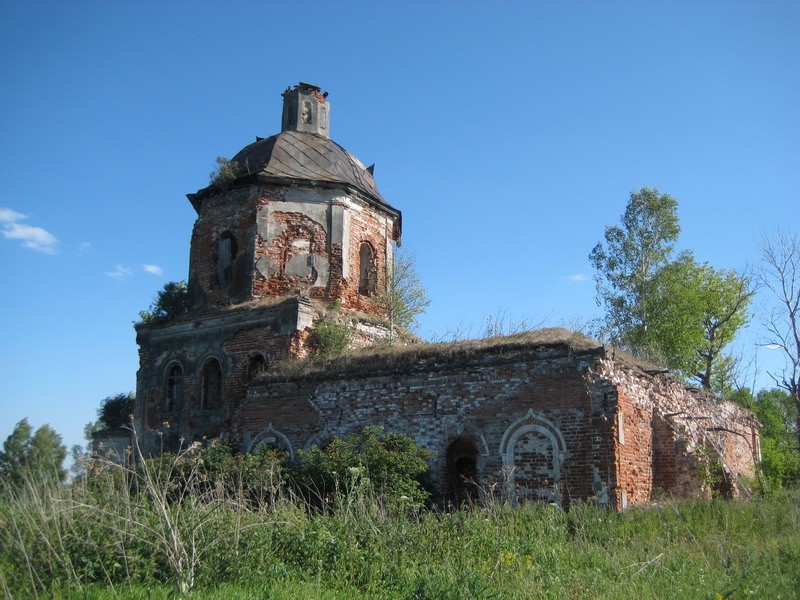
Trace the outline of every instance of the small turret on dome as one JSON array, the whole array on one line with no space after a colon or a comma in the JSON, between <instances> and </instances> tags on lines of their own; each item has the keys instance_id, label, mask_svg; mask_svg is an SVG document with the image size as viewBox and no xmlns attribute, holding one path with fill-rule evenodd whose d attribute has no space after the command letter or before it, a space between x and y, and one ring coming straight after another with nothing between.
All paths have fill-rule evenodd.
<instances>
[{"instance_id":1,"label":"small turret on dome","mask_svg":"<svg viewBox=\"0 0 800 600\"><path fill-rule=\"evenodd\" d=\"M283 94L284 102L281 132L294 131L316 134L329 139L330 111L330 106L327 100L327 92L322 93L320 87L309 83L301 82L292 89L288 88Z\"/></svg>"}]
</instances>

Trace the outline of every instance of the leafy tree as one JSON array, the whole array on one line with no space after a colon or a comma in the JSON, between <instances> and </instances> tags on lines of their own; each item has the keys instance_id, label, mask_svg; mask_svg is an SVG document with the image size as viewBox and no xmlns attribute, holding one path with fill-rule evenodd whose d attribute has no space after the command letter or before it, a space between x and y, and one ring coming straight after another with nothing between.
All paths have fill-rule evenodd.
<instances>
[{"instance_id":1,"label":"leafy tree","mask_svg":"<svg viewBox=\"0 0 800 600\"><path fill-rule=\"evenodd\" d=\"M800 240L797 233L779 230L771 237L764 237L761 247L762 262L760 273L760 282L771 293L775 304L765 312L763 322L767 332L767 345L781 351L784 358L784 367L782 371L771 375L779 387L788 392L794 402L797 415L794 428L797 436L797 447L800 452Z\"/></svg>"},{"instance_id":2,"label":"leafy tree","mask_svg":"<svg viewBox=\"0 0 800 600\"><path fill-rule=\"evenodd\" d=\"M607 226L605 232L605 242L598 243L591 252L589 258L597 272L595 276L598 305L604 305L606 311L605 324L613 342L629 349L634 349L641 345L641 338L647 333L655 306L652 300L653 277L658 271L669 263L680 231L677 214L677 201L667 194L662 194L655 188L642 187L638 192L632 192L619 226Z\"/></svg>"},{"instance_id":3,"label":"leafy tree","mask_svg":"<svg viewBox=\"0 0 800 600\"><path fill-rule=\"evenodd\" d=\"M418 327L417 317L425 312L430 303L427 293L417 269L415 256L411 252L401 249L395 249L388 294L380 300L389 316L392 326L397 325L412 331Z\"/></svg>"},{"instance_id":4,"label":"leafy tree","mask_svg":"<svg viewBox=\"0 0 800 600\"><path fill-rule=\"evenodd\" d=\"M797 416L797 408L791 395L782 388L763 389L753 398L750 406L761 424L760 432L762 461L759 466L765 488L768 491L774 488L800 484L800 457L796 449L795 427Z\"/></svg>"},{"instance_id":5,"label":"leafy tree","mask_svg":"<svg viewBox=\"0 0 800 600\"><path fill-rule=\"evenodd\" d=\"M126 394L122 393L104 398L97 411L98 417L95 421L87 423L84 427L84 437L86 441L85 447L79 444L75 444L69 449L72 460L70 470L73 480L83 477L86 472L86 464L91 460L94 450L94 433L109 429L120 429L130 425L130 417L133 411L134 393L130 392Z\"/></svg>"},{"instance_id":6,"label":"leafy tree","mask_svg":"<svg viewBox=\"0 0 800 600\"><path fill-rule=\"evenodd\" d=\"M132 392L126 394L122 393L112 396L107 397L101 401L101 405L98 411L98 423L102 429L119 429L130 426L131 415L133 411L134 394Z\"/></svg>"},{"instance_id":7,"label":"leafy tree","mask_svg":"<svg viewBox=\"0 0 800 600\"><path fill-rule=\"evenodd\" d=\"M62 467L66 454L66 449L60 436L48 425L41 426L34 433L26 418L22 419L15 427L14 431L7 438L0 453L0 478L9 483L20 486L27 478L36 481L44 479L58 481L63 481L66 476L66 472Z\"/></svg>"},{"instance_id":8,"label":"leafy tree","mask_svg":"<svg viewBox=\"0 0 800 600\"><path fill-rule=\"evenodd\" d=\"M665 358L667 365L687 378L696 380L704 389L722 393L729 391L735 360L723 352L749 318L748 308L754 294L754 289L749 278L739 275L733 270L715 269L707 263L699 264L688 251L658 271L653 278L653 308L650 328L640 336L640 343L645 347L653 349Z\"/></svg>"},{"instance_id":9,"label":"leafy tree","mask_svg":"<svg viewBox=\"0 0 800 600\"><path fill-rule=\"evenodd\" d=\"M620 225L606 228L605 243L596 244L589 257L596 270L597 302L606 308L605 325L613 342L643 358L663 363L688 379L693 379L706 389L721 393L729 391L735 360L723 352L749 318L748 308L754 292L750 279L731 270L716 269L706 263L697 263L690 251L673 256L679 230L676 199L647 187L632 193Z\"/></svg>"},{"instance_id":10,"label":"leafy tree","mask_svg":"<svg viewBox=\"0 0 800 600\"><path fill-rule=\"evenodd\" d=\"M165 323L187 312L189 308L188 288L185 281L178 282L169 282L165 284L162 290L158 292L156 298L147 310L139 313L142 322L147 323Z\"/></svg>"}]
</instances>

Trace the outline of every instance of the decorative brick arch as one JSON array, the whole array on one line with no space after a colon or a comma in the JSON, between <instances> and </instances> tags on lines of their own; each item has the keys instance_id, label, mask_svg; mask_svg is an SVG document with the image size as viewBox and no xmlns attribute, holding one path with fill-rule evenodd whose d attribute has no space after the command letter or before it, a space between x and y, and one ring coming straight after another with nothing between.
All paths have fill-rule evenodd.
<instances>
[{"instance_id":1,"label":"decorative brick arch","mask_svg":"<svg viewBox=\"0 0 800 600\"><path fill-rule=\"evenodd\" d=\"M261 430L252 440L249 445L248 452L253 453L257 451L262 446L266 444L272 445L277 448L288 452L290 459L293 461L295 457L293 447L289 439L282 433L274 428L271 422L269 426Z\"/></svg>"},{"instance_id":2,"label":"decorative brick arch","mask_svg":"<svg viewBox=\"0 0 800 600\"><path fill-rule=\"evenodd\" d=\"M323 430L311 436L303 445L303 452L310 452L314 446L322 448L332 441L335 436L326 430Z\"/></svg>"},{"instance_id":3,"label":"decorative brick arch","mask_svg":"<svg viewBox=\"0 0 800 600\"><path fill-rule=\"evenodd\" d=\"M507 495L513 501L529 499L555 502L561 504L560 488L561 466L566 456L566 446L564 438L557 426L546 418L530 409L525 416L517 420L508 427L502 437L499 450L506 475Z\"/></svg>"}]
</instances>

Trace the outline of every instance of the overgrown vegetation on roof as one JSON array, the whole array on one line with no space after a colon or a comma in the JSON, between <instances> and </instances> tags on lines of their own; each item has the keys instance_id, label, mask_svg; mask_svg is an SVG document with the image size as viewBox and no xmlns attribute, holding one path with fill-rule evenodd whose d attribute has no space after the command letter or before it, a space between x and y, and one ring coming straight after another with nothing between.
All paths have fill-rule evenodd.
<instances>
[{"instance_id":1,"label":"overgrown vegetation on roof","mask_svg":"<svg viewBox=\"0 0 800 600\"><path fill-rule=\"evenodd\" d=\"M237 178L238 163L219 155L215 160L216 166L209 174L209 185L218 188L225 189Z\"/></svg>"},{"instance_id":2,"label":"overgrown vegetation on roof","mask_svg":"<svg viewBox=\"0 0 800 600\"><path fill-rule=\"evenodd\" d=\"M325 361L314 360L308 361L289 360L278 363L264 376L264 380L312 379L362 374L366 372L386 371L393 372L442 364L456 364L488 351L498 355L506 352L519 351L528 348L564 346L565 351L588 352L602 347L599 343L582 334L559 328L548 328L511 335L453 342L412 344L403 346L389 344L347 351Z\"/></svg>"}]
</instances>

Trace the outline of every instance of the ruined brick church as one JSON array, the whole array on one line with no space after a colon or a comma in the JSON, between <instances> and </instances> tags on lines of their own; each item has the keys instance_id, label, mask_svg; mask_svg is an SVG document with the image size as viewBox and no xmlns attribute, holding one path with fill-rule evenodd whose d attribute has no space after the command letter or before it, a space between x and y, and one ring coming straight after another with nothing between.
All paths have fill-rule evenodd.
<instances>
[{"instance_id":1,"label":"ruined brick church","mask_svg":"<svg viewBox=\"0 0 800 600\"><path fill-rule=\"evenodd\" d=\"M736 494L741 476L752 476L759 449L758 427L751 413L735 405L706 395L589 338L556 328L495 339L446 344L398 343L380 301L390 283L394 248L402 236L401 213L378 192L372 170L329 138L331 103L317 86L302 83L285 91L281 132L244 147L209 185L187 197L198 214L192 234L188 283L190 311L170 322L136 324L140 355L135 408L135 427L147 452L176 446L180 440L220 437L249 452L269 443L295 458L299 452L374 424L408 435L433 453L430 463L431 478L445 500L456 502L492 491L515 502L533 500L563 504L586 499L619 509L663 495L708 495L712 486L723 494ZM315 327L327 319L347 327L354 352L330 361L307 361Z\"/></svg>"}]
</instances>

